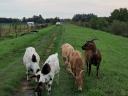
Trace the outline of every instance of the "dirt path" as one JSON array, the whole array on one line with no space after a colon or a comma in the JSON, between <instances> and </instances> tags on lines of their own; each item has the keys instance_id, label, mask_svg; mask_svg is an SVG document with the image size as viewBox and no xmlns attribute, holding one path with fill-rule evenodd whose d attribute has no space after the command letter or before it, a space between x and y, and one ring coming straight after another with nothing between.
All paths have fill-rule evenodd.
<instances>
[{"instance_id":1,"label":"dirt path","mask_svg":"<svg viewBox=\"0 0 128 96\"><path fill-rule=\"evenodd\" d=\"M32 85L31 86L30 82L28 82L24 77L24 79L21 83L20 87L17 91L14 96L35 96L34 93L35 95Z\"/></svg>"},{"instance_id":2,"label":"dirt path","mask_svg":"<svg viewBox=\"0 0 128 96\"><path fill-rule=\"evenodd\" d=\"M57 37L57 32L52 32L49 37L48 35L43 37L41 41L40 39L39 42L34 46L38 49L36 50L41 50L39 51L43 54L45 53L45 55L42 55L41 58L42 56L44 57L40 59L42 59L45 60L49 54L51 54L54 48L54 43ZM14 96L35 96L34 93L35 95L34 91L34 87L32 83L31 85L31 82L28 82L25 77L24 77L22 81L20 86L17 91L16 91Z\"/></svg>"}]
</instances>

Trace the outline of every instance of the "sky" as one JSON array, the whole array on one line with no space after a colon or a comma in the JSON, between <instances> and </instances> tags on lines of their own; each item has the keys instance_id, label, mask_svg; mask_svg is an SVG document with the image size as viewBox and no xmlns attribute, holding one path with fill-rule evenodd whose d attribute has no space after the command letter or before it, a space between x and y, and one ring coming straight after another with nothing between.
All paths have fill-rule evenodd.
<instances>
[{"instance_id":1,"label":"sky","mask_svg":"<svg viewBox=\"0 0 128 96\"><path fill-rule=\"evenodd\" d=\"M110 16L111 12L115 9L123 8L127 8L128 10L128 0L0 0L0 17L5 17L9 18L10 17L17 18L28 17L32 17L33 15L37 15L41 14L43 18L57 17L55 16L62 18L72 18L74 14L81 13L93 13L97 15L102 17L105 16Z\"/></svg>"}]
</instances>

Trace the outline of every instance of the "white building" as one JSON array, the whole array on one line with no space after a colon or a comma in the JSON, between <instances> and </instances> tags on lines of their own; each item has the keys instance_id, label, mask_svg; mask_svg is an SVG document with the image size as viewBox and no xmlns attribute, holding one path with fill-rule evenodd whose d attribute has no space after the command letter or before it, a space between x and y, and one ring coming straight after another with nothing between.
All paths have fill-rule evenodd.
<instances>
[{"instance_id":1,"label":"white building","mask_svg":"<svg viewBox=\"0 0 128 96\"><path fill-rule=\"evenodd\" d=\"M56 25L60 25L62 23L60 22L56 22Z\"/></svg>"},{"instance_id":2,"label":"white building","mask_svg":"<svg viewBox=\"0 0 128 96\"><path fill-rule=\"evenodd\" d=\"M34 22L27 22L27 24L30 28L31 27L35 26Z\"/></svg>"}]
</instances>

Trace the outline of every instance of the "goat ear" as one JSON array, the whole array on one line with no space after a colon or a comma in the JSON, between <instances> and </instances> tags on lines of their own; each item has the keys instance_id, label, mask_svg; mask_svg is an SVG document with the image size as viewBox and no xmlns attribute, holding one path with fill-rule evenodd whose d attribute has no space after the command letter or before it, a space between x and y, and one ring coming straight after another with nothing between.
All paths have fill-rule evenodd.
<instances>
[{"instance_id":1,"label":"goat ear","mask_svg":"<svg viewBox=\"0 0 128 96\"><path fill-rule=\"evenodd\" d=\"M43 67L41 71L41 73L45 75L49 73L51 70L50 66L47 62Z\"/></svg>"}]
</instances>

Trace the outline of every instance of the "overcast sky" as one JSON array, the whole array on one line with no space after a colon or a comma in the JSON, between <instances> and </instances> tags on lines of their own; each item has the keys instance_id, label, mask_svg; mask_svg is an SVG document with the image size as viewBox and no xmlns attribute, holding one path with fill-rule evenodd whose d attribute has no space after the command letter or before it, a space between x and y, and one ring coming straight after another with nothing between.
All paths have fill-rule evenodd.
<instances>
[{"instance_id":1,"label":"overcast sky","mask_svg":"<svg viewBox=\"0 0 128 96\"><path fill-rule=\"evenodd\" d=\"M69 18L67 17L72 18L73 15L77 13L93 13L99 16L109 16L110 14L114 9L122 7L123 8L128 8L128 0L0 0L0 17L16 17L21 18L25 16L26 17L31 17L35 14L36 15L41 14L44 18L49 17L54 17Z\"/></svg>"}]
</instances>

